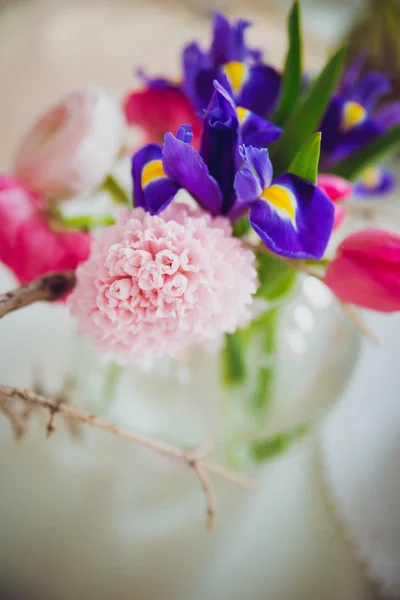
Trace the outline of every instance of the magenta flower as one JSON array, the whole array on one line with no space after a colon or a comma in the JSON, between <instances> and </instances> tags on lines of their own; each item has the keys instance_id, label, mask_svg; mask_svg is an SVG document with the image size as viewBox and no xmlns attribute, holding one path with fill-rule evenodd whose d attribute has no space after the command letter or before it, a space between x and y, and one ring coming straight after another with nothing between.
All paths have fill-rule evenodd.
<instances>
[{"instance_id":1,"label":"magenta flower","mask_svg":"<svg viewBox=\"0 0 400 600\"><path fill-rule=\"evenodd\" d=\"M400 310L400 236L383 230L375 229L366 229L348 236L338 247L336 258L330 263L325 276L325 282L342 301L381 312L394 312Z\"/></svg>"},{"instance_id":2,"label":"magenta flower","mask_svg":"<svg viewBox=\"0 0 400 600\"><path fill-rule=\"evenodd\" d=\"M339 203L349 198L353 193L353 187L351 183L345 179L336 175L323 173L318 176L317 183L318 187L323 190L326 194L334 203L334 230L338 228L342 223L346 216L346 210Z\"/></svg>"},{"instance_id":3,"label":"magenta flower","mask_svg":"<svg viewBox=\"0 0 400 600\"><path fill-rule=\"evenodd\" d=\"M323 173L318 175L317 184L319 188L323 190L330 199L334 202L344 201L350 197L353 193L353 187L351 183L345 179L336 175L327 173Z\"/></svg>"},{"instance_id":4,"label":"magenta flower","mask_svg":"<svg viewBox=\"0 0 400 600\"><path fill-rule=\"evenodd\" d=\"M86 333L93 338L99 347L110 352L119 364L131 364L142 359L151 359L166 355L174 356L180 351L196 343L214 349L218 348L225 332L233 332L249 320L248 306L252 301L252 294L256 291L257 281L253 253L242 246L240 240L231 236L231 225L226 217L213 218L208 214L175 202L158 216L152 216L141 208L122 212L116 225L103 230L88 260L77 269L78 283L70 298L71 313L77 318L79 331Z\"/></svg>"},{"instance_id":5,"label":"magenta flower","mask_svg":"<svg viewBox=\"0 0 400 600\"><path fill-rule=\"evenodd\" d=\"M30 281L48 272L75 269L78 263L88 257L91 240L87 233L75 231L54 231L50 228L46 215L45 203L41 197L22 186L16 179L0 174L0 260L12 270L21 283Z\"/></svg>"}]
</instances>

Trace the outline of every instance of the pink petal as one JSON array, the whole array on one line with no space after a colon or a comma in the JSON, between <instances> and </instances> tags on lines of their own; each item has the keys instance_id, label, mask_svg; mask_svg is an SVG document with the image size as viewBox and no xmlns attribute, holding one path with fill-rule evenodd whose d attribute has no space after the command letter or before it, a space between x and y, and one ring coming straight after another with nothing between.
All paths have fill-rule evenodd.
<instances>
[{"instance_id":1,"label":"pink petal","mask_svg":"<svg viewBox=\"0 0 400 600\"><path fill-rule=\"evenodd\" d=\"M330 174L320 174L317 180L317 184L327 195L333 202L342 201L348 198L352 195L353 191L353 187L350 182L338 176Z\"/></svg>"}]
</instances>

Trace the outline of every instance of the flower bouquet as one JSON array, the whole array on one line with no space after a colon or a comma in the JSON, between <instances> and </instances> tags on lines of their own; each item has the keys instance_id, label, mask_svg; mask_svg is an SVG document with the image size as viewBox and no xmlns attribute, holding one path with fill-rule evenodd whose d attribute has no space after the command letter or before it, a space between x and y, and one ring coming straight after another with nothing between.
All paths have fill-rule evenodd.
<instances>
[{"instance_id":1,"label":"flower bouquet","mask_svg":"<svg viewBox=\"0 0 400 600\"><path fill-rule=\"evenodd\" d=\"M400 141L400 108L383 100L390 87L384 74L364 71L361 56L345 70L345 47L334 53L320 73L309 77L303 70L300 9L296 1L288 17L288 52L282 72L265 63L261 50L248 47L245 38L248 21L229 22L222 14L215 14L211 46L203 51L195 41L183 48L181 81L139 73L143 89L128 93L121 105L98 85L77 89L47 111L26 135L15 158L13 173L0 176L0 260L13 271L22 286L0 297L0 316L38 301L64 302L84 343L75 349L77 397L73 404L42 392L0 385L0 409L10 421L18 438L24 433L30 412L21 407L43 407L48 411L47 434L52 435L56 414L120 435L187 464L196 472L207 498L209 526L215 510L210 472L247 486L248 480L236 472L279 454L307 432L318 415L340 394L356 358L357 342L353 325L369 336L356 307L388 312L400 310L400 236L381 229L362 229L344 236L348 199L382 195L395 188L395 176L380 165L383 156L392 153ZM129 149L124 135L131 126L146 136L145 145ZM215 443L219 463L206 460L208 437ZM320 337L307 347L303 333L312 331ZM328 318L320 312L324 308L332 312Z\"/></svg>"}]
</instances>

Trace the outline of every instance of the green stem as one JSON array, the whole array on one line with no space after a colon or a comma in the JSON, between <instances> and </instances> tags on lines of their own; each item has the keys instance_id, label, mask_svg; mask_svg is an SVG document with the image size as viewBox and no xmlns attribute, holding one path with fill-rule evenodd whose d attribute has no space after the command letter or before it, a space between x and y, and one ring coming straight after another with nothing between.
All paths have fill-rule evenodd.
<instances>
[{"instance_id":1,"label":"green stem","mask_svg":"<svg viewBox=\"0 0 400 600\"><path fill-rule=\"evenodd\" d=\"M127 193L115 178L114 176L108 175L102 184L100 189L108 193L112 198L115 203L120 205L131 206L132 202Z\"/></svg>"},{"instance_id":2,"label":"green stem","mask_svg":"<svg viewBox=\"0 0 400 600\"><path fill-rule=\"evenodd\" d=\"M273 393L275 374L276 352L276 338L279 310L280 309L276 308L267 311L264 317L261 334L262 334L262 343L259 368L256 377L254 390L250 398L250 404L254 412L266 414L271 405Z\"/></svg>"},{"instance_id":3,"label":"green stem","mask_svg":"<svg viewBox=\"0 0 400 600\"><path fill-rule=\"evenodd\" d=\"M236 386L242 383L246 377L246 363L244 354L245 350L240 330L236 332L225 336L225 344L221 354L222 368L222 374L225 385L230 386Z\"/></svg>"},{"instance_id":4,"label":"green stem","mask_svg":"<svg viewBox=\"0 0 400 600\"><path fill-rule=\"evenodd\" d=\"M303 423L297 426L255 443L251 447L251 454L256 461L261 462L270 459L279 455L285 451L295 442L299 440L309 432L311 426L310 423Z\"/></svg>"},{"instance_id":5,"label":"green stem","mask_svg":"<svg viewBox=\"0 0 400 600\"><path fill-rule=\"evenodd\" d=\"M68 229L76 229L89 230L93 229L97 227L104 227L112 225L115 223L115 218L109 215L100 216L86 215L76 215L78 216L66 217L62 217L63 228L64 227Z\"/></svg>"},{"instance_id":6,"label":"green stem","mask_svg":"<svg viewBox=\"0 0 400 600\"><path fill-rule=\"evenodd\" d=\"M111 363L107 368L105 376L104 385L98 405L96 405L96 411L98 415L106 414L113 401L115 397L115 393L123 370L124 369L115 363Z\"/></svg>"}]
</instances>

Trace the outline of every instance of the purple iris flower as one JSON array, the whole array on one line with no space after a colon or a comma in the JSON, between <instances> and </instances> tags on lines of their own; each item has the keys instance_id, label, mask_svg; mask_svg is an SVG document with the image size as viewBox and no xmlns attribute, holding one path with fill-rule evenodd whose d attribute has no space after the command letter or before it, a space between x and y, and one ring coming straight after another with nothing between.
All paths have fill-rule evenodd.
<instances>
[{"instance_id":1,"label":"purple iris flower","mask_svg":"<svg viewBox=\"0 0 400 600\"><path fill-rule=\"evenodd\" d=\"M153 214L158 214L169 204L180 188L185 188L203 208L213 214L228 214L235 201L234 188L234 178L241 161L239 153L239 145L243 143L266 145L277 138L282 133L280 128L248 111L240 111L235 105L231 96L221 85L215 82L215 91L204 119L200 154L191 145L192 133L189 126L181 126L176 137L171 132L165 135L163 148L158 144L149 144L133 156L132 165L135 205L144 207Z\"/></svg>"},{"instance_id":2,"label":"purple iris flower","mask_svg":"<svg viewBox=\"0 0 400 600\"><path fill-rule=\"evenodd\" d=\"M134 155L132 159L132 174L135 205L144 208L152 214L158 214L164 210L173 199L177 192L182 188L186 189L204 209L214 215L221 213L223 200L221 191L216 180L211 176L207 166L200 155L190 144L192 134L189 126L181 126L176 137L171 132L165 135L163 147L157 144L149 144Z\"/></svg>"},{"instance_id":3,"label":"purple iris flower","mask_svg":"<svg viewBox=\"0 0 400 600\"><path fill-rule=\"evenodd\" d=\"M280 89L280 76L276 70L260 61L262 56L261 51L249 49L245 44L244 33L250 22L240 20L231 25L224 15L217 12L214 17L213 32L213 40L209 52L203 52L195 41L188 45L183 52L183 68L184 78L183 89L198 111L202 111L207 107L214 91L213 82L217 80L226 87L233 97L237 106L250 111L260 116L265 117L270 113L277 101Z\"/></svg>"},{"instance_id":4,"label":"purple iris flower","mask_svg":"<svg viewBox=\"0 0 400 600\"><path fill-rule=\"evenodd\" d=\"M241 154L244 164L236 176L234 185L237 196L237 202L234 210L239 211L241 207L250 209L249 216L250 224L266 246L273 252L282 256L299 259L319 259L323 256L333 228L334 218L334 205L323 191L309 181L290 173L284 173L273 180L273 169L267 150L250 147L241 147Z\"/></svg>"},{"instance_id":5,"label":"purple iris flower","mask_svg":"<svg viewBox=\"0 0 400 600\"><path fill-rule=\"evenodd\" d=\"M396 176L387 169L377 166L369 166L363 172L359 180L354 183L354 194L361 198L365 198L389 194L395 187L397 183Z\"/></svg>"},{"instance_id":6,"label":"purple iris flower","mask_svg":"<svg viewBox=\"0 0 400 600\"><path fill-rule=\"evenodd\" d=\"M390 90L388 78L377 72L371 71L361 76L360 72L364 58L358 57L343 76L339 90L333 98L325 114L320 126L322 134L322 163L325 167L329 167L385 132L400 121L400 103L394 103L376 111L376 105L383 95L387 94Z\"/></svg>"},{"instance_id":7,"label":"purple iris flower","mask_svg":"<svg viewBox=\"0 0 400 600\"><path fill-rule=\"evenodd\" d=\"M196 151L190 144L191 138L190 126L181 126L176 137L171 132L165 135L163 147L157 144L149 144L132 157L132 170L135 205L141 206L153 214L158 214L170 203L181 188L187 190L203 209L214 215L226 215L233 221L248 212L252 227L270 250L280 255L296 258L319 258L323 255L333 227L334 210L332 202L317 186L295 175L287 173L272 181L272 166L266 149L260 149L242 144L242 135L237 108L228 92L216 82L216 89L205 117L200 152Z\"/></svg>"}]
</instances>

